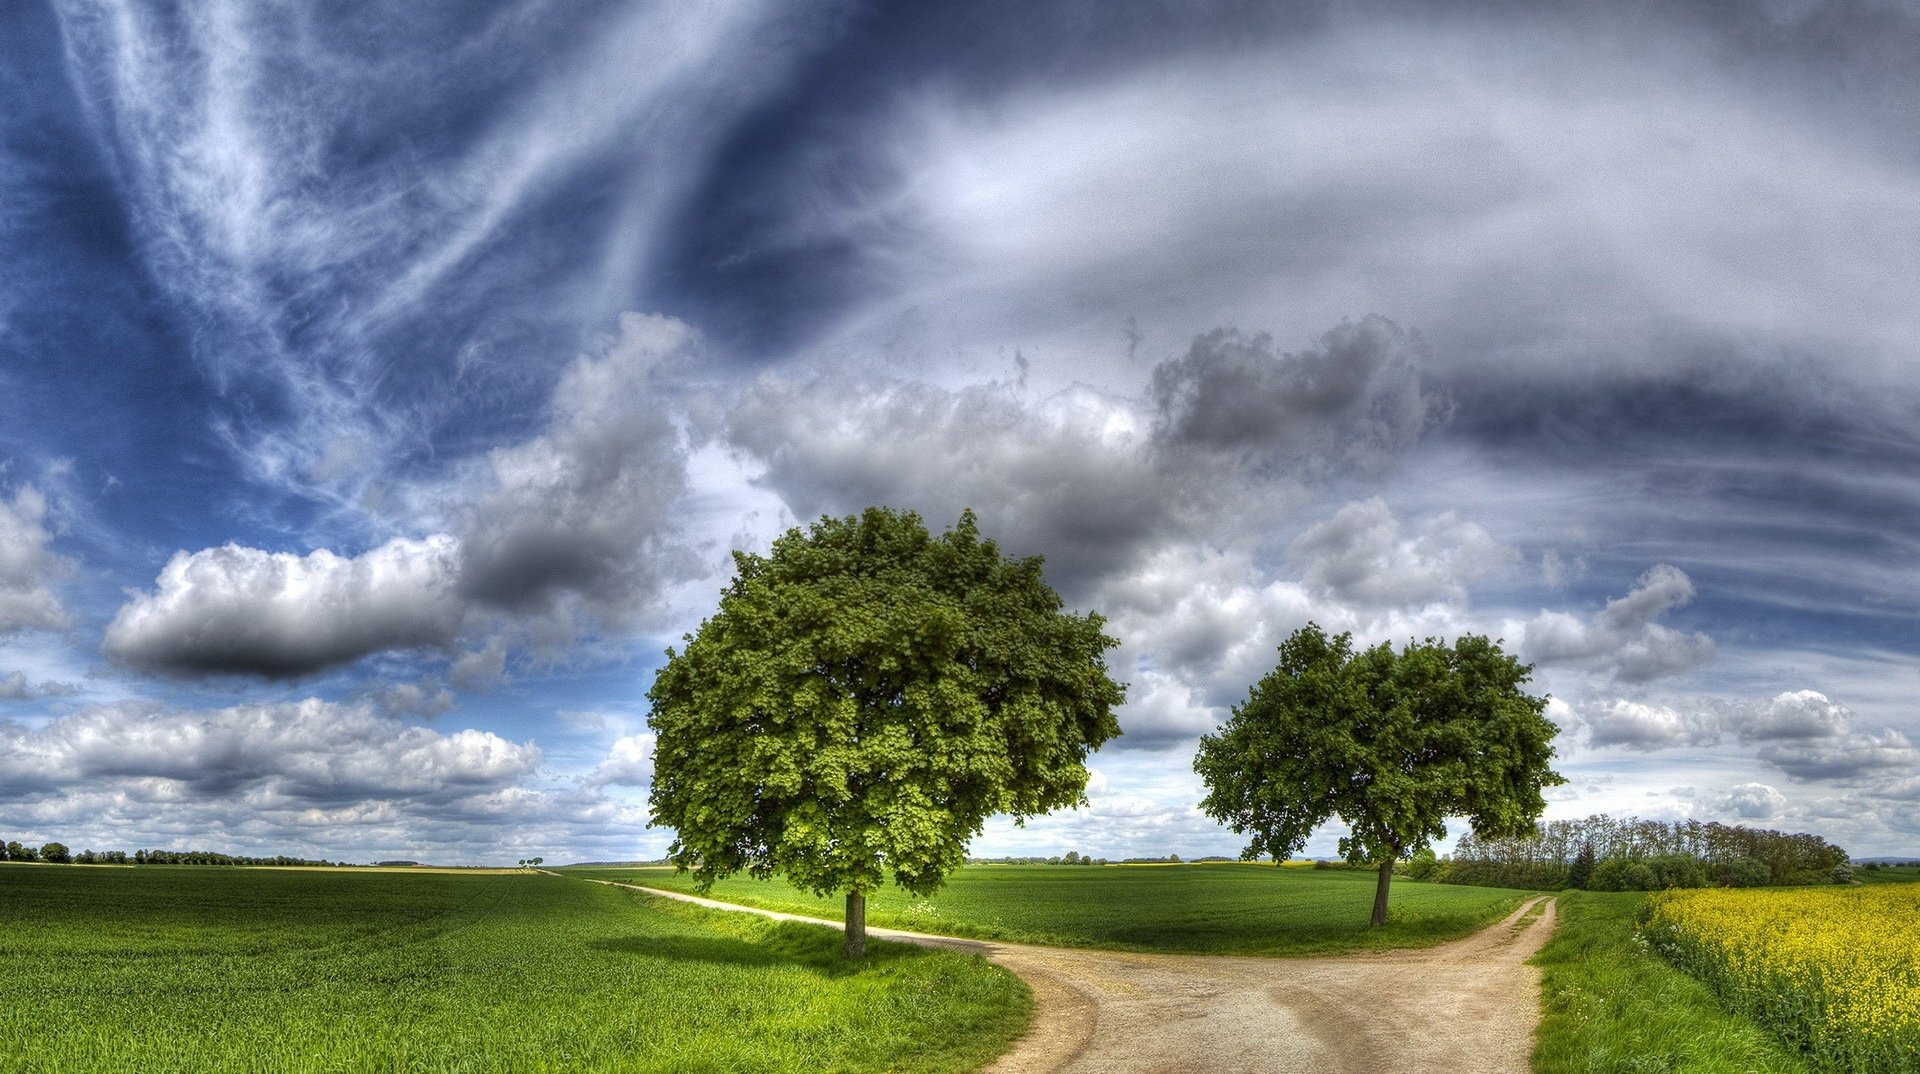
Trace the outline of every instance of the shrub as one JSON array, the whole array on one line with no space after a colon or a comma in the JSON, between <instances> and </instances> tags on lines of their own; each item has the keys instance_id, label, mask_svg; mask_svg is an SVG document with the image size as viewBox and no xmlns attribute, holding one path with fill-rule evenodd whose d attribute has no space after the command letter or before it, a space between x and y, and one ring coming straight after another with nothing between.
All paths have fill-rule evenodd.
<instances>
[{"instance_id":1,"label":"shrub","mask_svg":"<svg viewBox=\"0 0 1920 1074\"><path fill-rule=\"evenodd\" d=\"M1431 880L1440 869L1440 864L1434 852L1430 849L1423 848L1399 866L1398 871L1411 880L1422 881Z\"/></svg>"},{"instance_id":2,"label":"shrub","mask_svg":"<svg viewBox=\"0 0 1920 1074\"><path fill-rule=\"evenodd\" d=\"M1830 876L1834 884L1842 885L1851 884L1854 879L1854 872L1850 866L1843 863L1834 867L1830 872Z\"/></svg>"},{"instance_id":3,"label":"shrub","mask_svg":"<svg viewBox=\"0 0 1920 1074\"><path fill-rule=\"evenodd\" d=\"M1701 888L1709 885L1709 877L1705 864L1691 855L1677 854L1657 856L1647 859L1646 863L1653 874L1655 882L1652 890L1661 890L1675 888Z\"/></svg>"},{"instance_id":4,"label":"shrub","mask_svg":"<svg viewBox=\"0 0 1920 1074\"><path fill-rule=\"evenodd\" d=\"M1737 888L1758 887L1768 885L1772 879L1770 871L1765 864L1751 857L1735 856L1721 862L1717 869L1716 878L1722 885Z\"/></svg>"},{"instance_id":5,"label":"shrub","mask_svg":"<svg viewBox=\"0 0 1920 1074\"><path fill-rule=\"evenodd\" d=\"M1643 861L1619 858L1609 858L1598 863L1595 868L1590 889L1598 891L1655 891L1659 881L1651 867Z\"/></svg>"}]
</instances>

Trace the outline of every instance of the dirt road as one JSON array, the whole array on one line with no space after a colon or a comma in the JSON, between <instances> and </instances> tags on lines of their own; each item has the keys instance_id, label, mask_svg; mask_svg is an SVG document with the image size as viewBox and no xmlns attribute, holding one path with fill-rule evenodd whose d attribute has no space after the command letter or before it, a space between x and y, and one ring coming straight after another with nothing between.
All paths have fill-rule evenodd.
<instances>
[{"instance_id":1,"label":"dirt road","mask_svg":"<svg viewBox=\"0 0 1920 1074\"><path fill-rule=\"evenodd\" d=\"M875 928L870 936L980 953L1027 980L1037 1001L1033 1026L986 1074L1427 1074L1525 1074L1538 1012L1539 971L1524 963L1552 934L1555 905L1536 898L1499 923L1459 941L1429 949L1315 958L1267 958L1102 952L950 938ZM618 885L719 909L745 908L654 888ZM776 919L840 926L836 922L750 909Z\"/></svg>"}]
</instances>

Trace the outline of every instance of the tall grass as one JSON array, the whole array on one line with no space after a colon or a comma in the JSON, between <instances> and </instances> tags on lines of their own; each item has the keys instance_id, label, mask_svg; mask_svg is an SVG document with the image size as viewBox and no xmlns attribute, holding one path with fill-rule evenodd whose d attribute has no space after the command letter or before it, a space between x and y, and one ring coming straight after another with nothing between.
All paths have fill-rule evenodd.
<instances>
[{"instance_id":1,"label":"tall grass","mask_svg":"<svg viewBox=\"0 0 1920 1074\"><path fill-rule=\"evenodd\" d=\"M962 1071L988 1061L1024 1028L1031 1007L1025 987L1002 970L969 956L882 944L857 968L838 959L839 938L825 930L699 910L617 889L551 876L307 872L180 867L137 869L0 866L0 1073L13 1074L336 1072L671 1072Z\"/></svg>"},{"instance_id":2,"label":"tall grass","mask_svg":"<svg viewBox=\"0 0 1920 1074\"><path fill-rule=\"evenodd\" d=\"M1431 945L1470 933L1510 912L1524 893L1512 890L1394 881L1388 925L1377 929L1368 927L1376 876L1370 871L1322 870L1236 863L1094 867L974 865L958 870L935 896L921 899L892 886L868 896L870 924L968 937L1062 946L1236 954L1295 955ZM840 898L819 899L782 882L734 878L717 884L710 896L730 902L839 920L844 910ZM661 867L570 869L578 875L692 892L692 878Z\"/></svg>"}]
</instances>

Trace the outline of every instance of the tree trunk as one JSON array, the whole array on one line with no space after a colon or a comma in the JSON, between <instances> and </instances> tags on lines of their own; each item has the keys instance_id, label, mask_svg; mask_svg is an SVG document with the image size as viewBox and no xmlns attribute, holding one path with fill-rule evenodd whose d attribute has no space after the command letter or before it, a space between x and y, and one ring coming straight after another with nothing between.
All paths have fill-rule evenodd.
<instances>
[{"instance_id":1,"label":"tree trunk","mask_svg":"<svg viewBox=\"0 0 1920 1074\"><path fill-rule=\"evenodd\" d=\"M849 891L846 896L844 954L847 959L856 960L864 957L866 944L865 900L864 893L857 891Z\"/></svg>"},{"instance_id":2,"label":"tree trunk","mask_svg":"<svg viewBox=\"0 0 1920 1074\"><path fill-rule=\"evenodd\" d=\"M1378 878L1370 925L1381 926L1386 923L1389 889L1395 860L1390 856L1380 864Z\"/></svg>"}]
</instances>

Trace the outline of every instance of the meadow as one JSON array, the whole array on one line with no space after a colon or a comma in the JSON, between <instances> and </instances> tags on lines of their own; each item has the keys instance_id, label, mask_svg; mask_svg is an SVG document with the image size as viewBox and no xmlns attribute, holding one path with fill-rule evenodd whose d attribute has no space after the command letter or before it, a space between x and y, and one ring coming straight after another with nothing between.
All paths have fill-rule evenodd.
<instances>
[{"instance_id":1,"label":"meadow","mask_svg":"<svg viewBox=\"0 0 1920 1074\"><path fill-rule=\"evenodd\" d=\"M1920 1070L1920 893L1920 884L1885 885L1788 891L1686 891L1657 895L1646 904L1644 933L1655 948L1711 986L1730 1008L1747 1014L1785 1041L1832 1068L1874 1074Z\"/></svg>"},{"instance_id":2,"label":"meadow","mask_svg":"<svg viewBox=\"0 0 1920 1074\"><path fill-rule=\"evenodd\" d=\"M1245 862L1173 865L1066 866L972 865L956 871L942 890L926 899L891 886L868 895L868 924L949 935L1058 946L1219 954L1298 955L1430 945L1462 936L1501 918L1526 893L1515 890L1393 881L1388 925L1377 929L1367 927L1376 877L1371 871L1283 867ZM844 913L840 897L819 899L782 881L735 877L716 884L709 897L734 903L840 921ZM564 871L574 875L688 892L696 891L692 878L665 867L581 867Z\"/></svg>"},{"instance_id":3,"label":"meadow","mask_svg":"<svg viewBox=\"0 0 1920 1074\"><path fill-rule=\"evenodd\" d=\"M1025 1029L1031 996L1013 976L975 957L880 943L857 968L838 959L839 938L827 930L693 908L575 879L527 873L0 865L0 1073L47 1074L202 1072L677 1072L956 1071L976 1069Z\"/></svg>"}]
</instances>

